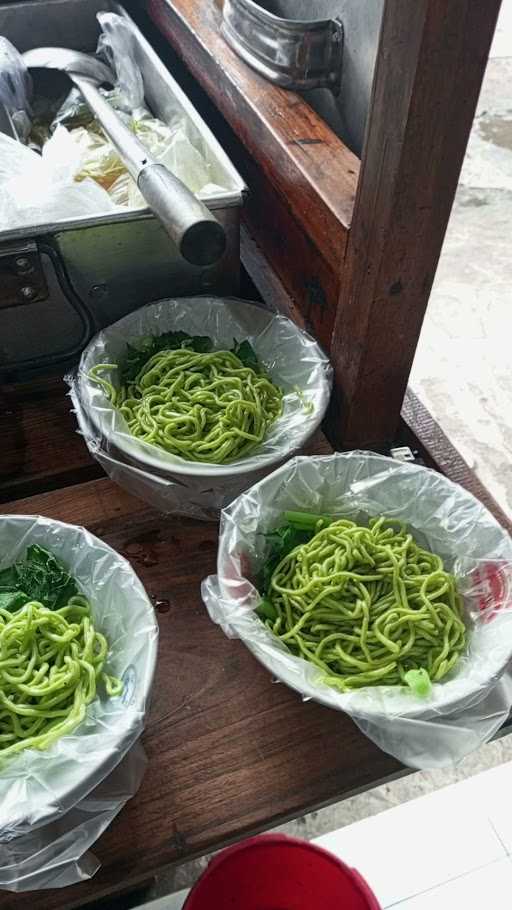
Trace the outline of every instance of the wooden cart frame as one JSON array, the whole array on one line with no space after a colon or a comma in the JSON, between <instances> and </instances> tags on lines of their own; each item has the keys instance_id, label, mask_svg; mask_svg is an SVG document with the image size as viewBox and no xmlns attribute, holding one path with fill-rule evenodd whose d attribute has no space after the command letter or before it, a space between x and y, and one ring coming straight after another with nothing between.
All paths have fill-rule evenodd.
<instances>
[{"instance_id":1,"label":"wooden cart frame","mask_svg":"<svg viewBox=\"0 0 512 910\"><path fill-rule=\"evenodd\" d=\"M425 462L473 490L506 525L508 521L413 394L404 394L457 183L500 4L498 0L386 0L365 147L360 162L298 96L281 91L253 74L226 46L218 31L220 11L211 0L134 0L128 6L188 90L245 177L250 188L241 243L245 296L257 295L309 327L331 352L336 372L335 402L327 429L335 447L369 446L384 451L399 441L417 449ZM134 888L169 865L213 851L228 843L370 787L407 771L360 733L349 718L312 702L303 703L287 687L270 685L268 675L241 642L229 641L209 619L200 601L201 578L216 570L217 527L182 518L165 519L103 477L77 434L62 384L42 381L1 391L2 447L0 495L5 513L41 514L86 526L128 557L155 601L160 627L159 656L151 710L144 739L150 763L141 788L93 848L102 865L95 877L69 888L15 895L1 892L0 909L67 910ZM330 452L324 437L311 442L310 452Z\"/></svg>"},{"instance_id":2,"label":"wooden cart frame","mask_svg":"<svg viewBox=\"0 0 512 910\"><path fill-rule=\"evenodd\" d=\"M500 0L385 0L363 155L360 161L300 96L266 82L239 59L220 36L221 0L147 0L144 7L175 53L171 61L199 109L224 144L249 185L242 239L242 261L264 300L304 323L329 350L336 376L335 394L326 432L337 449L370 447L384 452L407 437L430 462L469 487L505 519L407 385L461 169L500 6Z\"/></svg>"}]
</instances>

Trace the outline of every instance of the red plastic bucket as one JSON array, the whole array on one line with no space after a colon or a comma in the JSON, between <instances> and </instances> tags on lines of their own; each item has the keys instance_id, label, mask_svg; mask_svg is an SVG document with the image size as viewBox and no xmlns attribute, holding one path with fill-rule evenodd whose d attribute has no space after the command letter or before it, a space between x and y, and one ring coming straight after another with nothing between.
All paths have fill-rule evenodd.
<instances>
[{"instance_id":1,"label":"red plastic bucket","mask_svg":"<svg viewBox=\"0 0 512 910\"><path fill-rule=\"evenodd\" d=\"M185 902L184 910L380 910L380 905L360 875L329 852L307 842L279 835L268 835L250 839L224 851L213 859Z\"/></svg>"}]
</instances>

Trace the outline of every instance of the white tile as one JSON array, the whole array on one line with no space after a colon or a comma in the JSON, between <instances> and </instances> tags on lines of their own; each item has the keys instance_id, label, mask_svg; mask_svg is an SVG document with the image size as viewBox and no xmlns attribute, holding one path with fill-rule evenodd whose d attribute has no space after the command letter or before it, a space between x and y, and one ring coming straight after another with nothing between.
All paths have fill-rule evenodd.
<instances>
[{"instance_id":1,"label":"white tile","mask_svg":"<svg viewBox=\"0 0 512 910\"><path fill-rule=\"evenodd\" d=\"M512 762L506 763L477 776L474 780L474 798L478 800L483 810L487 813L489 821L508 854L512 855L512 816L509 795L512 790Z\"/></svg>"},{"instance_id":2,"label":"white tile","mask_svg":"<svg viewBox=\"0 0 512 910\"><path fill-rule=\"evenodd\" d=\"M479 799L473 804L466 791L465 782L441 790L397 807L318 839L314 842L330 850L359 871L369 884L385 908L505 857L506 852L490 822L486 808Z\"/></svg>"},{"instance_id":3,"label":"white tile","mask_svg":"<svg viewBox=\"0 0 512 910\"><path fill-rule=\"evenodd\" d=\"M512 0L504 0L501 9L493 42L490 53L490 57L512 57Z\"/></svg>"},{"instance_id":4,"label":"white tile","mask_svg":"<svg viewBox=\"0 0 512 910\"><path fill-rule=\"evenodd\" d=\"M394 905L392 910L482 910L482 907L510 907L512 891L512 862L507 858L433 889L428 892Z\"/></svg>"}]
</instances>

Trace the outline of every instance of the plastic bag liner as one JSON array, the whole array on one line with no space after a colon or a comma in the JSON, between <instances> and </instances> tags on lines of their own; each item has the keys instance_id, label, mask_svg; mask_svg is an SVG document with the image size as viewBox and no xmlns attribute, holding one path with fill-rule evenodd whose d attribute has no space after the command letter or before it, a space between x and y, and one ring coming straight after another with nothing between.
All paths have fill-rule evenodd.
<instances>
[{"instance_id":1,"label":"plastic bag liner","mask_svg":"<svg viewBox=\"0 0 512 910\"><path fill-rule=\"evenodd\" d=\"M0 36L0 104L3 104L11 120L18 138L25 142L29 136L31 125L31 114L32 80L28 69L21 55L6 37Z\"/></svg>"},{"instance_id":2,"label":"plastic bag liner","mask_svg":"<svg viewBox=\"0 0 512 910\"><path fill-rule=\"evenodd\" d=\"M413 768L451 766L492 737L507 718L512 702L512 682L507 669L512 653L512 542L508 534L472 495L434 471L362 451L324 457L297 457L240 496L222 515L218 557L218 574L203 581L202 594L210 615L229 637L241 638L274 677L288 684L303 696L349 714L363 732L381 748ZM318 667L290 654L253 613L261 598L252 582L266 555L264 534L279 525L284 510L313 511L361 521L379 515L404 520L419 543L443 558L446 568L456 575L464 602L470 634L468 651L446 681L434 684L430 698L418 700L406 687L376 686L342 693L320 682Z\"/></svg>"},{"instance_id":3,"label":"plastic bag liner","mask_svg":"<svg viewBox=\"0 0 512 910\"><path fill-rule=\"evenodd\" d=\"M131 23L124 17L110 12L99 12L97 17L102 33L99 39L97 53L103 57L116 74L116 84L121 94L127 112L134 115L135 119L145 113L144 98L144 85L142 75L135 58L135 49L134 34Z\"/></svg>"},{"instance_id":4,"label":"plastic bag liner","mask_svg":"<svg viewBox=\"0 0 512 910\"><path fill-rule=\"evenodd\" d=\"M158 629L153 607L141 583L128 562L108 546L84 529L41 517L15 515L0 517L0 569L25 556L27 546L36 543L48 549L64 562L90 603L96 627L108 638L109 653L105 668L107 672L123 679L123 692L118 698L111 698L101 691L88 708L85 720L72 734L65 735L46 750L24 750L0 765L0 887L14 887L14 873L10 870L9 857L16 857L19 843L20 856L30 838L44 846L44 835L39 842L36 831L54 823L56 837L68 828L67 813L83 801L119 764L143 731L156 658ZM131 784L123 793L112 791L109 810L111 818L134 790ZM94 810L94 803L88 802L86 812ZM108 798L108 790L102 796Z\"/></svg>"},{"instance_id":5,"label":"plastic bag liner","mask_svg":"<svg viewBox=\"0 0 512 910\"><path fill-rule=\"evenodd\" d=\"M98 45L98 54L103 56L116 74L116 87L112 101L117 110L129 115L126 122L154 159L163 164L195 194L206 200L225 191L213 181L209 150L203 142L197 148L188 122L182 111L169 109L166 123L150 115L145 105L143 78L137 61L133 27L129 20L114 13L103 12L96 15L102 31ZM88 176L96 180L107 189L114 204L132 209L147 209L147 203L109 140L91 129L73 130L72 135L83 151L83 166L78 177Z\"/></svg>"},{"instance_id":6,"label":"plastic bag liner","mask_svg":"<svg viewBox=\"0 0 512 910\"><path fill-rule=\"evenodd\" d=\"M0 889L18 892L23 892L49 888L54 889L68 886L91 878L100 869L100 863L90 849L128 801L138 790L147 765L146 755L140 742L136 742L110 775L74 807L56 821L36 829L32 832L0 845Z\"/></svg>"},{"instance_id":7,"label":"plastic bag liner","mask_svg":"<svg viewBox=\"0 0 512 910\"><path fill-rule=\"evenodd\" d=\"M95 215L101 212L115 212L117 208L106 191L90 178L78 183L74 181L75 174L80 168L81 160L80 150L64 127L58 127L51 139L44 146L42 157L35 152L13 139L0 133L0 230L25 227L57 221L63 218L78 218Z\"/></svg>"},{"instance_id":8,"label":"plastic bag liner","mask_svg":"<svg viewBox=\"0 0 512 910\"><path fill-rule=\"evenodd\" d=\"M256 305L237 300L204 297L162 301L149 305L127 316L98 334L83 353L77 374L68 378L79 426L91 453L114 481L161 511L214 520L218 518L219 511L256 480L301 447L320 425L328 404L332 380L332 370L327 358L315 341L289 320ZM226 465L215 465L189 462L134 437L129 433L123 416L113 408L102 389L88 377L90 369L98 363L119 363L125 355L128 343L135 345L147 336L158 335L171 330L181 330L192 335L206 335L212 338L217 349L231 348L234 340L248 339L272 378L285 392L283 415L273 426L264 442L252 455ZM115 386L119 378L115 369L109 377Z\"/></svg>"}]
</instances>

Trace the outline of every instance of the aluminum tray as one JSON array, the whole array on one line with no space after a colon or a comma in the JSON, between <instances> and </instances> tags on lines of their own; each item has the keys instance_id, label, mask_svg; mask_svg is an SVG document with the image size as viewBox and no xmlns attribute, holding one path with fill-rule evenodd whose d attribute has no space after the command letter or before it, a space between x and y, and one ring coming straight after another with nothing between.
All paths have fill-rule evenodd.
<instances>
[{"instance_id":1,"label":"aluminum tray","mask_svg":"<svg viewBox=\"0 0 512 910\"><path fill-rule=\"evenodd\" d=\"M143 76L146 103L155 115L168 122L177 111L186 116L190 140L202 152L207 149L212 181L226 189L204 200L225 227L229 248L220 263L203 269L187 264L148 209L50 222L18 229L0 231L0 378L18 380L37 374L59 372L76 359L94 332L143 304L162 297L208 293L237 294L239 279L239 221L245 186L226 154L141 32L135 26L137 59ZM67 46L89 52L95 51L100 30L95 15L101 10L114 11L129 18L122 5L111 0L26 0L0 5L0 35L4 35L22 52L37 46Z\"/></svg>"}]
</instances>

